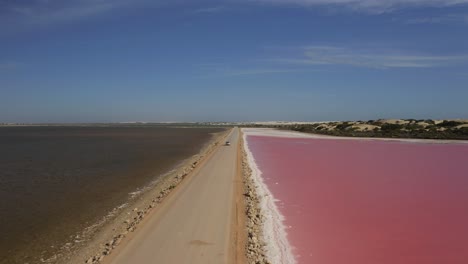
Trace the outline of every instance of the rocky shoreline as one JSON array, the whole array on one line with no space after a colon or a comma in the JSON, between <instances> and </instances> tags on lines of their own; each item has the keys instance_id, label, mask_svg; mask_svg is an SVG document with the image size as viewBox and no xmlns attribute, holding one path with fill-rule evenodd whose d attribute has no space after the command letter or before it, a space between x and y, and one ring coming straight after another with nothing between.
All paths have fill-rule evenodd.
<instances>
[{"instance_id":1,"label":"rocky shoreline","mask_svg":"<svg viewBox=\"0 0 468 264\"><path fill-rule=\"evenodd\" d=\"M262 229L263 229L264 217L261 211L260 204L260 198L257 193L256 189L256 185L252 177L252 170L249 165L246 152L244 147L243 136L241 136L242 156L242 170L244 187L245 207L246 220L247 242L245 251L248 263L257 264L267 264L272 263L266 258L265 242Z\"/></svg>"},{"instance_id":2,"label":"rocky shoreline","mask_svg":"<svg viewBox=\"0 0 468 264\"><path fill-rule=\"evenodd\" d=\"M215 134L211 140L202 149L199 154L195 155L188 159L175 169L167 174L158 181L154 185L151 189L146 191L124 208L114 209L111 213L112 218L109 222L102 225L91 232L86 230L88 237L78 236L74 239L75 243L68 243L61 248L61 251L51 258L41 261L44 263L66 263L71 264L88 263L100 263L115 250L118 246L124 242L126 237L136 230L143 219L165 199L177 186L185 178L218 146L222 143L229 134L231 130L227 130L223 132Z\"/></svg>"}]
</instances>

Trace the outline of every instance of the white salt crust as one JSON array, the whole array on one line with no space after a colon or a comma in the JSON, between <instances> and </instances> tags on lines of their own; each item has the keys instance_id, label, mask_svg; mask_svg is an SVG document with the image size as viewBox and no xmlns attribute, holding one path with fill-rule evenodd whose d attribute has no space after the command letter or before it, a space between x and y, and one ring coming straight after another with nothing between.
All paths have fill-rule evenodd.
<instances>
[{"instance_id":1,"label":"white salt crust","mask_svg":"<svg viewBox=\"0 0 468 264\"><path fill-rule=\"evenodd\" d=\"M262 173L259 169L255 162L255 160L248 146L247 135L249 132L243 129L244 144L244 148L246 152L249 165L252 171L252 178L256 187L257 194L260 198L259 201L259 205L264 218L264 221L262 229L263 233L263 238L267 246L265 246L267 259L273 264L295 264L296 261L292 252L292 248L287 239L286 227L283 225L284 217L278 209L275 203L276 200L264 182L262 177Z\"/></svg>"},{"instance_id":2,"label":"white salt crust","mask_svg":"<svg viewBox=\"0 0 468 264\"><path fill-rule=\"evenodd\" d=\"M393 138L376 138L354 137L343 137L323 135L299 132L295 131L287 130L281 130L270 128L243 128L242 131L246 134L254 136L266 136L286 138L304 138L327 139L352 140L378 141L387 141L406 142L411 143L434 144L468 144L468 141L464 140L443 140L421 139Z\"/></svg>"}]
</instances>

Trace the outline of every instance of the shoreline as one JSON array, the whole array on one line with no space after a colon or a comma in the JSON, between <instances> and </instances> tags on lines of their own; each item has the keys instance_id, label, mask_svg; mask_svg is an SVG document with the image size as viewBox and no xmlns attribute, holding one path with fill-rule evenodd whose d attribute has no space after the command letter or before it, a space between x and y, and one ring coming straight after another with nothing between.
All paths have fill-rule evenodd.
<instances>
[{"instance_id":1,"label":"shoreline","mask_svg":"<svg viewBox=\"0 0 468 264\"><path fill-rule=\"evenodd\" d=\"M468 140L457 140L435 139L428 139L406 138L390 138L368 137L354 137L336 136L310 133L291 130L283 130L275 128L243 128L247 130L251 130L249 133L255 134L259 136L265 136L293 138L309 138L326 139L349 140L379 141L402 142L410 143L433 144L468 144Z\"/></svg>"},{"instance_id":2,"label":"shoreline","mask_svg":"<svg viewBox=\"0 0 468 264\"><path fill-rule=\"evenodd\" d=\"M168 171L146 185L130 193L128 201L116 207L107 214L103 218L92 225L84 229L82 233L71 239L71 242L65 243L55 255L45 260L40 260L44 263L68 263L72 264L93 263L100 263L122 242L129 233L135 231L138 225L141 221L150 211L158 206L170 192L220 144L221 144L226 136L230 134L231 128L221 132L213 133L212 138L205 143L198 153L186 159L182 160Z\"/></svg>"},{"instance_id":3,"label":"shoreline","mask_svg":"<svg viewBox=\"0 0 468 264\"><path fill-rule=\"evenodd\" d=\"M463 236L455 238L450 234L466 231L463 219L466 215L463 210L466 193L464 189L466 179L458 176L466 170L463 159L467 153L467 144L431 144L389 143L385 141L348 141L317 139L309 137L288 137L258 136L264 131L260 130L252 137L246 132L248 140L258 166L264 173L264 181L276 197L281 200L278 207L286 218L287 234L298 262L309 263L326 260L336 263L370 263L377 258L404 263L413 260L418 263L424 263L428 259L437 259L434 263L449 259L462 263L466 256L466 251L458 250L457 245L463 244ZM316 243L311 235L328 239L323 243ZM402 250L412 252L408 255L393 254ZM436 219L427 218L428 214L441 216ZM356 239L356 234L363 236Z\"/></svg>"},{"instance_id":4,"label":"shoreline","mask_svg":"<svg viewBox=\"0 0 468 264\"><path fill-rule=\"evenodd\" d=\"M242 157L244 180L246 191L245 197L246 203L248 241L246 252L248 259L251 263L277 263L294 264L296 262L292 253L292 249L286 237L287 235L286 229L283 223L284 218L278 209L275 203L275 199L264 182L261 176L261 172L257 166L252 153L249 148L247 140L247 133L242 132L242 142L243 146Z\"/></svg>"}]
</instances>

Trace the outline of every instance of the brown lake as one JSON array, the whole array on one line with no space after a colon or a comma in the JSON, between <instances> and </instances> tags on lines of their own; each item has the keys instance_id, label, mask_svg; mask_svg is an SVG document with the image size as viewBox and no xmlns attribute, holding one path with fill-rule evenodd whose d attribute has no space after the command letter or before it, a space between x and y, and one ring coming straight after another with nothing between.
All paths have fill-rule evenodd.
<instances>
[{"instance_id":1,"label":"brown lake","mask_svg":"<svg viewBox=\"0 0 468 264\"><path fill-rule=\"evenodd\" d=\"M222 132L222 128L187 128L154 126L106 127L45 127L0 127L0 263L36 263L43 257L50 256L65 242L86 227L93 224L117 206L124 204L139 190L199 151L212 137L213 133Z\"/></svg>"}]
</instances>

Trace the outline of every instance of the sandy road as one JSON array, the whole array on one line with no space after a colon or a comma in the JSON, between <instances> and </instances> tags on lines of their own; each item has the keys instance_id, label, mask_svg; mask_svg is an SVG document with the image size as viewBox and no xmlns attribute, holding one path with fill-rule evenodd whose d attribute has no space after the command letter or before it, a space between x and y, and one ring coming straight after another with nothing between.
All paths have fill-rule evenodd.
<instances>
[{"instance_id":1,"label":"sandy road","mask_svg":"<svg viewBox=\"0 0 468 264\"><path fill-rule=\"evenodd\" d=\"M154 213L152 213L130 239L129 241L108 258L107 263L121 264L136 263L140 264L151 263L175 263L179 264L188 263L234 263L235 247L232 241L232 230L235 219L235 179L237 171L237 164L239 129L235 128L228 137L232 144L231 146L221 146L171 193Z\"/></svg>"}]
</instances>

